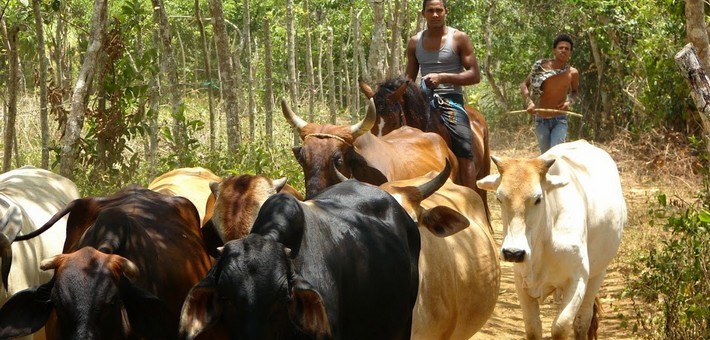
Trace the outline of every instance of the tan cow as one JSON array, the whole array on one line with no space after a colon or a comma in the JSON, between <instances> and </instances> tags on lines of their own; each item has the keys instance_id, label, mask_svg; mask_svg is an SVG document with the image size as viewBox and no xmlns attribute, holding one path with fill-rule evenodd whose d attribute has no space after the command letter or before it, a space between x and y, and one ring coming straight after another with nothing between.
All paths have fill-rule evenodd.
<instances>
[{"instance_id":1,"label":"tan cow","mask_svg":"<svg viewBox=\"0 0 710 340\"><path fill-rule=\"evenodd\" d=\"M539 312L539 304L552 294L561 298L560 308L552 326L552 339L566 339L573 331L576 338L595 338L597 309L596 296L603 282L607 267L617 253L621 241L622 231L628 217L617 166L609 154L583 140L556 145L539 157L530 159L492 159L500 172L477 181L478 187L493 191L500 203L504 234L501 253L504 260L514 262L515 283L523 314L527 339L542 339L542 328Z\"/></svg>"},{"instance_id":2,"label":"tan cow","mask_svg":"<svg viewBox=\"0 0 710 340\"><path fill-rule=\"evenodd\" d=\"M450 179L433 194L419 203L411 193L415 187L431 180L436 175L430 172L428 175L408 180L389 182L380 186L398 199L410 215L418 224L421 236L421 249L419 261L420 282L417 302L415 306L411 339L468 339L481 329L492 314L498 298L500 282L500 265L491 227L487 220L485 208L479 195L470 188L454 184ZM464 229L459 232L443 238L433 233L441 234L444 229L460 229L462 225Z\"/></svg>"},{"instance_id":3,"label":"tan cow","mask_svg":"<svg viewBox=\"0 0 710 340\"><path fill-rule=\"evenodd\" d=\"M210 182L218 182L222 179L209 170L201 167L192 167L190 168L181 168L170 171L156 178L148 185L148 189L165 194L173 196L181 196L186 198L196 206L201 220L201 225L203 225L211 218L215 202L215 198L209 187Z\"/></svg>"}]
</instances>

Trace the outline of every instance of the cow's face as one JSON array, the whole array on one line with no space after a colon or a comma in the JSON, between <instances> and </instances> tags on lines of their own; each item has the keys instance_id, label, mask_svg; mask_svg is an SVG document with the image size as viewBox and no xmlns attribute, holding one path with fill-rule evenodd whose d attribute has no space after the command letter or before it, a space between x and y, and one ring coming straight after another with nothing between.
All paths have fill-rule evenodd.
<instances>
[{"instance_id":1,"label":"cow's face","mask_svg":"<svg viewBox=\"0 0 710 340\"><path fill-rule=\"evenodd\" d=\"M212 221L223 242L244 237L249 233L260 208L267 199L281 190L286 183L286 178L273 180L261 175L242 175L228 177L219 183L213 182L210 187L216 199Z\"/></svg>"},{"instance_id":2,"label":"cow's face","mask_svg":"<svg viewBox=\"0 0 710 340\"><path fill-rule=\"evenodd\" d=\"M354 149L353 144L358 137L366 133L374 125L376 114L374 102L370 100L365 118L361 121L350 126L324 125L306 122L292 111L286 102L282 99L282 111L287 120L298 132L303 142L303 146L294 148L294 154L304 171L306 194L306 199L310 199L324 189L339 182L335 169L347 177L355 177L359 179L360 173L367 177L366 172L371 171L367 163Z\"/></svg>"},{"instance_id":3,"label":"cow's face","mask_svg":"<svg viewBox=\"0 0 710 340\"><path fill-rule=\"evenodd\" d=\"M548 176L547 172L555 160L531 159L500 159L493 157L494 162L498 168L499 174L490 175L476 182L479 188L494 191L496 198L500 202L504 236L501 252L502 257L505 261L516 262L522 262L530 258L537 240L544 236L550 229L546 226L545 215L545 192L557 185L553 176Z\"/></svg>"},{"instance_id":4,"label":"cow's face","mask_svg":"<svg viewBox=\"0 0 710 340\"><path fill-rule=\"evenodd\" d=\"M181 338L192 339L222 319L229 330L231 339L273 339L292 338L301 331L319 338L330 335L330 328L321 296L293 270L288 250L280 243L267 239L260 235L251 234L245 238L229 242L225 245L219 260L205 278L190 291L182 310L180 325Z\"/></svg>"}]
</instances>

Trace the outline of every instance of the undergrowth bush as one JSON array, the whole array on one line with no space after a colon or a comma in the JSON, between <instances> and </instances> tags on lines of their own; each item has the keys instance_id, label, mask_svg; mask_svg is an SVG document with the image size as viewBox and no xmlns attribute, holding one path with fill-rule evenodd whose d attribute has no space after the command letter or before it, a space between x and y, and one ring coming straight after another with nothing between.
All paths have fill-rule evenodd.
<instances>
[{"instance_id":1,"label":"undergrowth bush","mask_svg":"<svg viewBox=\"0 0 710 340\"><path fill-rule=\"evenodd\" d=\"M635 264L634 272L638 274L626 291L635 301L642 300L643 304L635 304L637 320L636 331L643 331L643 335L649 338L678 339L710 339L710 280L708 280L708 255L710 251L710 177L706 174L700 194L695 202L690 203L671 201L663 194L658 195L659 207L651 212L667 221L663 228L667 233L667 237L656 247L651 248L647 254L643 254Z\"/></svg>"}]
</instances>

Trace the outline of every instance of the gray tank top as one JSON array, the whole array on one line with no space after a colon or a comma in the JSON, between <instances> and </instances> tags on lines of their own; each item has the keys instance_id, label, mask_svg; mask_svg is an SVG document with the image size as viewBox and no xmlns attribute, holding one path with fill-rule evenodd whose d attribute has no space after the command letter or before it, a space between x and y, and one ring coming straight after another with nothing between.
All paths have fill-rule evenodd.
<instances>
[{"instance_id":1,"label":"gray tank top","mask_svg":"<svg viewBox=\"0 0 710 340\"><path fill-rule=\"evenodd\" d=\"M417 60L419 63L422 77L430 73L460 73L464 71L463 67L460 60L460 56L454 51L453 46L454 33L458 30L447 26L447 32L444 45L441 49L433 51L425 50L422 44L422 32L418 32L418 39L415 52ZM441 94L454 93L463 94L462 86L449 84L440 84L435 90L435 92Z\"/></svg>"}]
</instances>

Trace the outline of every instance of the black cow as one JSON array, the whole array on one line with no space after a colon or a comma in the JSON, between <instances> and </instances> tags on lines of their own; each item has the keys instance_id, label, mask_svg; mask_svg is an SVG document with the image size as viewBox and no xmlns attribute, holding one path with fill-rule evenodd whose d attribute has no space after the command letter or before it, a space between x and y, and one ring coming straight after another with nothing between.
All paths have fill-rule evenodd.
<instances>
[{"instance_id":1,"label":"black cow","mask_svg":"<svg viewBox=\"0 0 710 340\"><path fill-rule=\"evenodd\" d=\"M192 289L182 309L180 330L181 338L191 339L213 325L226 324L233 339L299 339L303 338L366 339L409 339L413 307L418 293L418 263L420 239L416 224L394 198L378 188L352 179L328 188L310 200L301 203L291 195L275 194L264 203L247 238L228 242L223 249L221 257L204 280Z\"/></svg>"},{"instance_id":2,"label":"black cow","mask_svg":"<svg viewBox=\"0 0 710 340\"><path fill-rule=\"evenodd\" d=\"M89 197L73 201L36 232L23 237L28 238L45 231L64 215L69 214L64 253L41 262L41 270L55 269L51 282L18 292L0 310L0 338L20 336L32 333L47 323L46 332L62 339L173 339L177 335L179 312L187 293L209 270L211 263L200 234L200 220L196 208L185 198L168 196L143 188L132 186L110 197L102 198Z\"/></svg>"}]
</instances>

